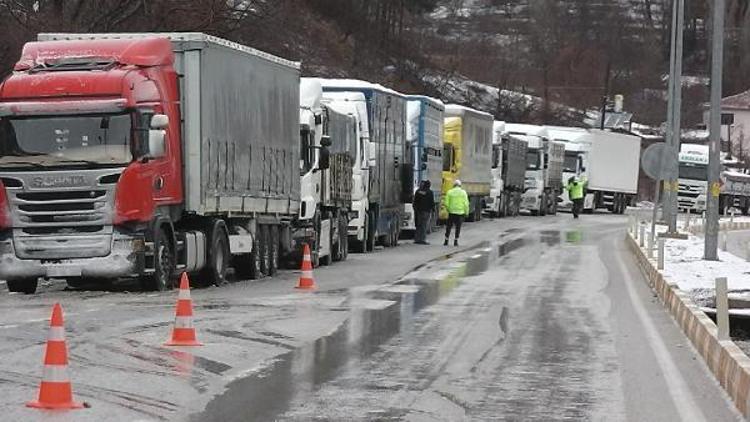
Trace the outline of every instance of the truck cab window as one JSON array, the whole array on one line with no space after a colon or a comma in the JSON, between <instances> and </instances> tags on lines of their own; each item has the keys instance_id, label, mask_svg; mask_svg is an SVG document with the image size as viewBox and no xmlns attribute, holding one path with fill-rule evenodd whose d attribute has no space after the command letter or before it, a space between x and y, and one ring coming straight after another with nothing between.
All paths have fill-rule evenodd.
<instances>
[{"instance_id":1,"label":"truck cab window","mask_svg":"<svg viewBox=\"0 0 750 422\"><path fill-rule=\"evenodd\" d=\"M112 114L7 117L0 120L0 145L3 145L2 155L17 157L13 161L27 162L33 165L45 165L54 166L77 165L84 163L106 165L121 165L129 163L132 159L133 138L137 138L135 127L137 123L133 121L134 114L128 113Z\"/></svg>"},{"instance_id":2,"label":"truck cab window","mask_svg":"<svg viewBox=\"0 0 750 422\"><path fill-rule=\"evenodd\" d=\"M445 144L443 150L443 171L451 171L454 161L454 150L452 144Z\"/></svg>"},{"instance_id":3,"label":"truck cab window","mask_svg":"<svg viewBox=\"0 0 750 422\"><path fill-rule=\"evenodd\" d=\"M314 160L314 150L312 147L312 139L315 134L307 129L302 129L300 132L300 170L302 175L308 173L312 168Z\"/></svg>"},{"instance_id":4,"label":"truck cab window","mask_svg":"<svg viewBox=\"0 0 750 422\"><path fill-rule=\"evenodd\" d=\"M492 168L495 169L499 167L501 154L501 146L499 145L493 145L492 150Z\"/></svg>"}]
</instances>

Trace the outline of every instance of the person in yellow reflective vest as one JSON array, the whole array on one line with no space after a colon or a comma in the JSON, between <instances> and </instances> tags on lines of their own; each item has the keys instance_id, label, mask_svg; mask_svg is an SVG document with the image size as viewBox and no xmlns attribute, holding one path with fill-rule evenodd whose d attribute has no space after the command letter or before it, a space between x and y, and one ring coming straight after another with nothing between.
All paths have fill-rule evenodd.
<instances>
[{"instance_id":1,"label":"person in yellow reflective vest","mask_svg":"<svg viewBox=\"0 0 750 422\"><path fill-rule=\"evenodd\" d=\"M454 187L446 193L443 201L443 205L446 209L448 213L448 219L446 224L446 228L444 246L448 245L452 228L455 224L455 229L454 246L458 246L461 228L463 220L469 213L470 208L468 195L462 187L462 182L458 179L454 181Z\"/></svg>"},{"instance_id":2,"label":"person in yellow reflective vest","mask_svg":"<svg viewBox=\"0 0 750 422\"><path fill-rule=\"evenodd\" d=\"M586 181L584 178L578 179L574 176L568 179L568 183L566 187L570 199L573 203L572 212L575 219L579 218L579 214L581 213L583 207L585 186L586 186Z\"/></svg>"}]
</instances>

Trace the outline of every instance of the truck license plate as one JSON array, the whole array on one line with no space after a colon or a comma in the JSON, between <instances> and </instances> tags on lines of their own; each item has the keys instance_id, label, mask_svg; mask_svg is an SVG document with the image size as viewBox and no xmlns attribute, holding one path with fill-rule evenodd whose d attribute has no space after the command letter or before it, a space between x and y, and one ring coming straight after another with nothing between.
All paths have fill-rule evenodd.
<instances>
[{"instance_id":1,"label":"truck license plate","mask_svg":"<svg viewBox=\"0 0 750 422\"><path fill-rule=\"evenodd\" d=\"M77 266L63 265L56 266L52 266L47 268L47 277L80 277L82 273L81 268Z\"/></svg>"}]
</instances>

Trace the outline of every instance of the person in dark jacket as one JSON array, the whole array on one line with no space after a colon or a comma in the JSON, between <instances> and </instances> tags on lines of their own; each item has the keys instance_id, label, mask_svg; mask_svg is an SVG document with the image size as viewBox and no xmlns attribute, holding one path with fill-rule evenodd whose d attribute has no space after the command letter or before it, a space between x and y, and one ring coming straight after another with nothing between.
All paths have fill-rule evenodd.
<instances>
[{"instance_id":1,"label":"person in dark jacket","mask_svg":"<svg viewBox=\"0 0 750 422\"><path fill-rule=\"evenodd\" d=\"M426 240L427 226L429 223L432 212L433 213L435 206L434 196L431 190L431 183L429 180L421 181L417 191L415 192L413 204L415 223L415 244L420 244L424 245L429 244Z\"/></svg>"}]
</instances>

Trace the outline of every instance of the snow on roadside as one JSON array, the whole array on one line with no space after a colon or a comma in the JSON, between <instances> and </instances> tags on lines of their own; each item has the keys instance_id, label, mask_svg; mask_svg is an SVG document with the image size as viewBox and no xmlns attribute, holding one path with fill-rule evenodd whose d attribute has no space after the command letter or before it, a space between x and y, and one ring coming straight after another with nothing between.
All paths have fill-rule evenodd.
<instances>
[{"instance_id":1,"label":"snow on roadside","mask_svg":"<svg viewBox=\"0 0 750 422\"><path fill-rule=\"evenodd\" d=\"M690 236L688 240L672 239L667 239L665 243L665 268L662 274L672 283L676 283L681 290L688 292L695 296L705 296L708 292L712 297L716 277L727 277L729 290L737 292L750 290L750 263L730 253L719 250L719 261L703 261L704 247L704 239L696 236Z\"/></svg>"}]
</instances>

